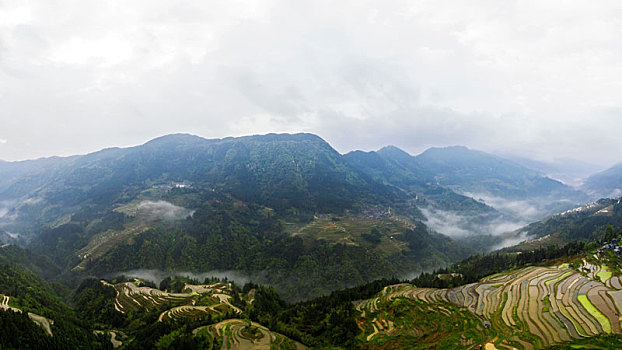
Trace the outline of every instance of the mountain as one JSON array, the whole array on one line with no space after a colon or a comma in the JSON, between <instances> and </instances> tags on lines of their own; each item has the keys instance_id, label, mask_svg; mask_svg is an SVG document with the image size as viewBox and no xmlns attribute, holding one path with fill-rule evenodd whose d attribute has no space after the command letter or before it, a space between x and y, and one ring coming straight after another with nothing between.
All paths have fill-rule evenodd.
<instances>
[{"instance_id":1,"label":"mountain","mask_svg":"<svg viewBox=\"0 0 622 350\"><path fill-rule=\"evenodd\" d=\"M353 151L343 156L350 164L380 183L397 187L415 199L415 203L424 215L426 224L437 231L448 235L466 245L479 250L484 250L503 242L492 234L498 234L497 227L503 223L510 223L518 221L481 202L457 193L451 189L437 184L432 181L432 173L421 165L416 158L394 146L387 146L376 152Z\"/></svg>"},{"instance_id":2,"label":"mountain","mask_svg":"<svg viewBox=\"0 0 622 350\"><path fill-rule=\"evenodd\" d=\"M151 141L144 145L125 149L109 149L83 156L11 163L0 168L0 174L9 173L0 190L4 214L0 221L5 230L31 235L36 227L52 224L73 212L87 208L104 208L129 201L139 192L153 186L174 183L192 183L195 187L208 188L228 193L243 201L249 201L268 206L280 212L288 211L309 214L316 212L338 212L351 208L359 201L365 200L377 203L396 202L395 195L387 188L367 179L347 165L338 153L317 136L307 134L287 135L267 135L211 140L189 135L170 135ZM30 171L33 167L43 170Z\"/></svg>"},{"instance_id":3,"label":"mountain","mask_svg":"<svg viewBox=\"0 0 622 350\"><path fill-rule=\"evenodd\" d=\"M622 195L622 164L618 164L608 169L590 176L585 180L581 188L590 195L593 199L604 198L610 198Z\"/></svg>"},{"instance_id":4,"label":"mountain","mask_svg":"<svg viewBox=\"0 0 622 350\"><path fill-rule=\"evenodd\" d=\"M416 199L416 203L425 217L424 222L433 229L447 235L473 248L484 251L516 242L522 238L511 232L534 220L574 207L587 201L587 196L581 192L508 159L459 146L442 148L431 148L419 155L413 156L395 146L387 146L375 152L354 151L345 155L345 159L354 167L381 183L397 187Z\"/></svg>"},{"instance_id":5,"label":"mountain","mask_svg":"<svg viewBox=\"0 0 622 350\"><path fill-rule=\"evenodd\" d=\"M526 226L516 231L519 236L531 239L516 246L505 248L508 250L513 250L530 249L540 247L545 247L552 244L557 245L562 245L568 242L579 240L581 241L600 240L610 224L616 233L622 231L622 197L614 199L601 199L544 219Z\"/></svg>"},{"instance_id":6,"label":"mountain","mask_svg":"<svg viewBox=\"0 0 622 350\"><path fill-rule=\"evenodd\" d=\"M510 200L522 200L541 197L549 198L554 200L581 199L582 195L578 192L558 181L548 178L537 172L513 162L497 156L459 146L442 148L431 148L416 157L419 164L433 174L435 181L439 184L453 188L463 193L482 194L487 196L498 197Z\"/></svg>"},{"instance_id":7,"label":"mountain","mask_svg":"<svg viewBox=\"0 0 622 350\"><path fill-rule=\"evenodd\" d=\"M17 245L9 244L0 245L0 259L6 262L9 262L23 270L25 270L45 279L52 279L60 274L61 272L60 268L48 257L35 254Z\"/></svg>"},{"instance_id":8,"label":"mountain","mask_svg":"<svg viewBox=\"0 0 622 350\"><path fill-rule=\"evenodd\" d=\"M493 207L519 217L526 214L518 210L512 210L512 202L523 202L534 205L539 203L536 216L544 217L561 207L571 207L586 200L585 194L535 171L509 160L493 155L459 146L440 148L431 148L414 157L392 145L375 152L351 152L345 156L351 163L375 178L412 191L420 191L432 188L450 189L457 193L486 202Z\"/></svg>"},{"instance_id":9,"label":"mountain","mask_svg":"<svg viewBox=\"0 0 622 350\"><path fill-rule=\"evenodd\" d=\"M587 195L560 182L547 177L538 172L501 157L459 146L441 148L430 148L412 160L419 168L424 170L423 174L429 182L451 189L459 193L483 202L506 214L524 220L532 221L579 205L587 201Z\"/></svg>"},{"instance_id":10,"label":"mountain","mask_svg":"<svg viewBox=\"0 0 622 350\"><path fill-rule=\"evenodd\" d=\"M34 253L50 257L68 279L95 274L100 276L135 269L155 269L166 272L184 271L205 272L216 270L235 270L257 281L273 285L289 300L307 298L377 278L409 274L447 264L470 254L471 250L431 230L420 220L422 216L413 199L400 189L377 181L353 166L321 138L310 134L273 134L209 140L190 135L167 135L136 147L107 149L87 155L2 164L0 171L9 173L0 193L0 200L5 206L0 228L29 240L28 246ZM46 171L31 171L37 163Z\"/></svg>"}]
</instances>

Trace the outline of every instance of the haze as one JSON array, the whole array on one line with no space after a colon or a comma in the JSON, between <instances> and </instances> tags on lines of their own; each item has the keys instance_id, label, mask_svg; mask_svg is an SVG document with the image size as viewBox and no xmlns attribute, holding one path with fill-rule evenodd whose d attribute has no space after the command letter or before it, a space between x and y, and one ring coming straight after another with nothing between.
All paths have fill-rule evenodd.
<instances>
[{"instance_id":1,"label":"haze","mask_svg":"<svg viewBox=\"0 0 622 350\"><path fill-rule=\"evenodd\" d=\"M622 147L617 130L622 130L622 2L616 1L316 1L307 3L287 1L131 1L0 1L0 159L11 160L84 153L107 147L136 145L163 134L187 132L209 138L273 132L315 132L342 152L357 149L375 149L392 143L414 154L429 147L460 144L486 151L549 161L571 158L605 167L619 161Z\"/></svg>"}]
</instances>

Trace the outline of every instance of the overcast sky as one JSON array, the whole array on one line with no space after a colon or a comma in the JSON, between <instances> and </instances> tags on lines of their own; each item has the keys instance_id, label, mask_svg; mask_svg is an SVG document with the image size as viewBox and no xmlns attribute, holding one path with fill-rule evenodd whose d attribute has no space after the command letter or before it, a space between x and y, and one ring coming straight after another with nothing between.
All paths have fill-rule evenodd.
<instances>
[{"instance_id":1,"label":"overcast sky","mask_svg":"<svg viewBox=\"0 0 622 350\"><path fill-rule=\"evenodd\" d=\"M415 154L431 146L459 145L499 153L512 153L542 160L576 158L607 166L622 160L622 1L435 1L245 1L64 1L0 1L0 159L10 160L91 152L106 147L136 145L163 134L186 132L210 138L274 132L311 132L320 135L341 152L357 149L372 150L391 143Z\"/></svg>"}]
</instances>

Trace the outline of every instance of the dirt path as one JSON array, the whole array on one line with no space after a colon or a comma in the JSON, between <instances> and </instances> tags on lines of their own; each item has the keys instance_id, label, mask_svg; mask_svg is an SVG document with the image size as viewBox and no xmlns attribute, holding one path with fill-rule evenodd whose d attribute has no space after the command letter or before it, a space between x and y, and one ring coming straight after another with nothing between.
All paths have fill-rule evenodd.
<instances>
[{"instance_id":1,"label":"dirt path","mask_svg":"<svg viewBox=\"0 0 622 350\"><path fill-rule=\"evenodd\" d=\"M29 312L28 315L31 320L36 323L43 327L47 334L51 336L53 335L51 329L50 325L54 323L53 321L42 316ZM15 312L23 312L21 309L10 307L9 304L10 297L5 295L0 294L1 300L0 305L0 309L8 310L9 309Z\"/></svg>"},{"instance_id":2,"label":"dirt path","mask_svg":"<svg viewBox=\"0 0 622 350\"><path fill-rule=\"evenodd\" d=\"M113 348L117 348L121 346L123 343L120 341L116 339L116 333L111 331L110 333L111 337L111 342L113 346Z\"/></svg>"},{"instance_id":3,"label":"dirt path","mask_svg":"<svg viewBox=\"0 0 622 350\"><path fill-rule=\"evenodd\" d=\"M9 300L9 297L4 295L2 297L2 302L0 303L0 307L4 309L9 308L8 304Z\"/></svg>"},{"instance_id":4,"label":"dirt path","mask_svg":"<svg viewBox=\"0 0 622 350\"><path fill-rule=\"evenodd\" d=\"M376 335L379 334L378 330L375 323L375 318L372 324L374 331L374 332L367 336L366 340L369 341Z\"/></svg>"},{"instance_id":5,"label":"dirt path","mask_svg":"<svg viewBox=\"0 0 622 350\"><path fill-rule=\"evenodd\" d=\"M51 336L53 335L51 329L51 324L53 324L53 321L39 315L31 313L27 313L30 318L30 319L37 323L45 329L46 333Z\"/></svg>"},{"instance_id":6,"label":"dirt path","mask_svg":"<svg viewBox=\"0 0 622 350\"><path fill-rule=\"evenodd\" d=\"M218 298L221 303L226 305L234 310L236 313L241 314L242 312L240 309L235 306L232 305L229 301L230 298L231 300L231 296L224 294L214 294L211 296Z\"/></svg>"}]
</instances>

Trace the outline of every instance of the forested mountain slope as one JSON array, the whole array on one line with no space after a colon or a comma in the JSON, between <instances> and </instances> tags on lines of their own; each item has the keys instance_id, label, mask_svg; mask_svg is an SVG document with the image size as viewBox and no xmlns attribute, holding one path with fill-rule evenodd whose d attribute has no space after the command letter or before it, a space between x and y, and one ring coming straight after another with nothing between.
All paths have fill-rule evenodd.
<instances>
[{"instance_id":1,"label":"forested mountain slope","mask_svg":"<svg viewBox=\"0 0 622 350\"><path fill-rule=\"evenodd\" d=\"M108 149L82 156L0 164L0 173L6 171L9 175L0 190L4 212L0 219L3 229L30 241L28 246L35 253L50 257L65 276L95 273L101 275L127 270L147 268L168 271L190 270L198 272L218 269L239 271L258 281L274 285L290 300L310 297L377 278L409 274L443 265L470 254L470 250L444 236L432 232L419 220L423 218L415 200L400 188L380 182L353 166L321 138L308 134L274 134L210 140L182 134L165 136L136 147ZM39 164L44 171L33 171L33 164Z\"/></svg>"},{"instance_id":2,"label":"forested mountain slope","mask_svg":"<svg viewBox=\"0 0 622 350\"><path fill-rule=\"evenodd\" d=\"M366 173L374 179L383 183L393 185L421 198L417 198L417 204L423 206L430 204L439 209L456 211L466 215L492 213L494 209L469 197L464 196L433 182L431 173L420 165L414 157L395 147L386 147L376 152L353 151L345 155L345 159L356 168Z\"/></svg>"},{"instance_id":3,"label":"forested mountain slope","mask_svg":"<svg viewBox=\"0 0 622 350\"><path fill-rule=\"evenodd\" d=\"M505 196L506 200L545 198L548 205L580 194L557 182L498 157L460 147L428 150L416 158L394 147L386 147L376 152L357 152L341 155L322 139L312 134L273 134L209 140L186 134L164 136L136 147L107 149L87 155L20 162L0 163L0 201L0 228L19 242L29 241L28 246L34 253L49 257L64 275L103 274L135 269L211 271L216 269L239 271L256 280L273 285L289 300L307 298L381 277L402 276L445 265L474 252L463 244L428 229L459 228L450 233L480 251L504 242L503 231L517 226L517 218L460 193L481 190L492 196ZM479 238L473 239L467 234L476 233Z\"/></svg>"},{"instance_id":4,"label":"forested mountain slope","mask_svg":"<svg viewBox=\"0 0 622 350\"><path fill-rule=\"evenodd\" d=\"M291 135L269 135L210 140L188 135L169 135L149 142L144 145L125 149L108 149L83 156L0 164L0 173L11 175L0 191L4 203L2 223L7 231L16 230L28 236L39 225L51 224L70 213L88 208L98 210L131 200L141 191L153 186L181 182L192 183L195 187L216 189L228 193L241 200L268 206L281 213L287 211L292 213L339 212L351 208L361 200L381 203L396 202L396 196L390 189L371 181L344 162L340 154L317 136L306 134ZM29 171L34 164L41 167L42 171Z\"/></svg>"},{"instance_id":5,"label":"forested mountain slope","mask_svg":"<svg viewBox=\"0 0 622 350\"><path fill-rule=\"evenodd\" d=\"M521 244L515 247L510 247L507 249L526 249L536 247L543 247L551 244L562 245L575 240L587 241L592 240L599 239L607 228L610 225L615 232L622 230L622 209L621 198L613 199L602 199L550 217L523 227L518 231L522 234L530 236L532 240Z\"/></svg>"},{"instance_id":6,"label":"forested mountain slope","mask_svg":"<svg viewBox=\"0 0 622 350\"><path fill-rule=\"evenodd\" d=\"M91 325L79 319L74 310L65 305L50 285L36 276L10 263L1 255L0 258L0 348L59 349L73 348L78 349L112 349L112 345L106 337L94 335Z\"/></svg>"}]
</instances>

